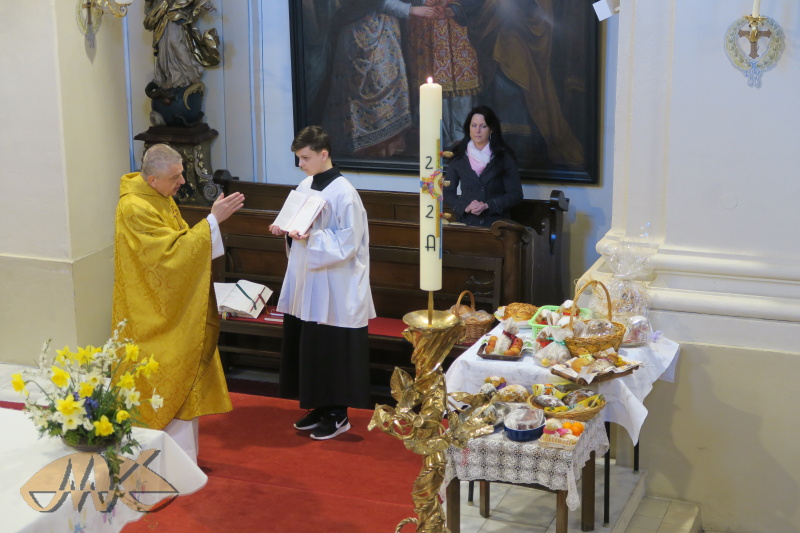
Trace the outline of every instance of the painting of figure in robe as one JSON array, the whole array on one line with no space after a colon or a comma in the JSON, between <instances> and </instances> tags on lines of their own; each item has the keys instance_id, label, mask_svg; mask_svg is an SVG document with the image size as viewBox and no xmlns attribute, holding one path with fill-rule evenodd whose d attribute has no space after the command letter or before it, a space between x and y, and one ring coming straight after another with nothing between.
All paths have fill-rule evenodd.
<instances>
[{"instance_id":1,"label":"painting of figure in robe","mask_svg":"<svg viewBox=\"0 0 800 533\"><path fill-rule=\"evenodd\" d=\"M492 106L502 122L504 140L515 150L523 180L597 183L597 130L598 124L597 21L590 3L578 0L311 0L291 0L295 128L319 123L332 135L334 159L345 169L418 173L419 146L418 86L431 77L443 87L442 147L447 148L462 140L463 119L474 105Z\"/></svg>"}]
</instances>

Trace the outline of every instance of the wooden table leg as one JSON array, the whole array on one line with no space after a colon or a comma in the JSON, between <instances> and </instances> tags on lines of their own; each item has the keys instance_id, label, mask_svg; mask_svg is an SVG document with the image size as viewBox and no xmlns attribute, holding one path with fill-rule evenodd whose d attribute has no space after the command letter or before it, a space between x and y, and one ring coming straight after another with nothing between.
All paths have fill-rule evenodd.
<instances>
[{"instance_id":1,"label":"wooden table leg","mask_svg":"<svg viewBox=\"0 0 800 533\"><path fill-rule=\"evenodd\" d=\"M446 490L447 503L446 510L446 524L451 533L460 533L460 480L456 477L451 480Z\"/></svg>"},{"instance_id":2,"label":"wooden table leg","mask_svg":"<svg viewBox=\"0 0 800 533\"><path fill-rule=\"evenodd\" d=\"M469 505L473 505L474 487L474 481L469 481L468 484L468 491L467 504Z\"/></svg>"},{"instance_id":3,"label":"wooden table leg","mask_svg":"<svg viewBox=\"0 0 800 533\"><path fill-rule=\"evenodd\" d=\"M595 452L592 451L588 460L582 470L582 476L581 503L582 507L581 516L581 530L585 532L594 530L595 498Z\"/></svg>"},{"instance_id":4,"label":"wooden table leg","mask_svg":"<svg viewBox=\"0 0 800 533\"><path fill-rule=\"evenodd\" d=\"M556 533L568 533L568 510L566 502L567 498L567 490L556 490L557 499L556 520Z\"/></svg>"},{"instance_id":5,"label":"wooden table leg","mask_svg":"<svg viewBox=\"0 0 800 533\"><path fill-rule=\"evenodd\" d=\"M479 497L480 505L479 503L480 514L482 517L487 518L490 516L490 482L486 481L479 481Z\"/></svg>"}]
</instances>

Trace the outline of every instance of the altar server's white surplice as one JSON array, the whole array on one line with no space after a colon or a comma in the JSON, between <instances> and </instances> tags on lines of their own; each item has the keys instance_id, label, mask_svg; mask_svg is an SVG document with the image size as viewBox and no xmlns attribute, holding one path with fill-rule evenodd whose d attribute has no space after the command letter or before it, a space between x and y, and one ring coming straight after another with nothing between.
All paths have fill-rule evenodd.
<instances>
[{"instance_id":1,"label":"altar server's white surplice","mask_svg":"<svg viewBox=\"0 0 800 533\"><path fill-rule=\"evenodd\" d=\"M312 177L308 177L299 184L297 190L305 194L323 197L327 202L309 231L309 240L292 240L288 266L277 308L279 312L287 313L305 321L345 328L358 328L367 326L369 319L376 316L369 284L369 244L367 215L357 191L345 178L340 176L320 191L311 190Z\"/></svg>"}]
</instances>

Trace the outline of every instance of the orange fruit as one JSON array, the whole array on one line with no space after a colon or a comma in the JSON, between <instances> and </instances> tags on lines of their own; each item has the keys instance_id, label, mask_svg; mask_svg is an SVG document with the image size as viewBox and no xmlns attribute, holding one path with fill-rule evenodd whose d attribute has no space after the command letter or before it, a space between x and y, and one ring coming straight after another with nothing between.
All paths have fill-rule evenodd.
<instances>
[{"instance_id":1,"label":"orange fruit","mask_svg":"<svg viewBox=\"0 0 800 533\"><path fill-rule=\"evenodd\" d=\"M574 436L580 436L584 430L584 426L582 423L578 422L574 422L571 426L571 430Z\"/></svg>"},{"instance_id":2,"label":"orange fruit","mask_svg":"<svg viewBox=\"0 0 800 533\"><path fill-rule=\"evenodd\" d=\"M573 422L568 421L564 421L562 424L562 426L564 429L568 429L572 430L573 426Z\"/></svg>"}]
</instances>

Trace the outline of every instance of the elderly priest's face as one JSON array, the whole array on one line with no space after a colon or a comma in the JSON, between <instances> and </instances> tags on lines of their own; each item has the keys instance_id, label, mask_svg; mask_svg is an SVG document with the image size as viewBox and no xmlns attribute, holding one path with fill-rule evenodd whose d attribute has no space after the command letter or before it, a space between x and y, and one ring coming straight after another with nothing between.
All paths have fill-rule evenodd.
<instances>
[{"instance_id":1,"label":"elderly priest's face","mask_svg":"<svg viewBox=\"0 0 800 533\"><path fill-rule=\"evenodd\" d=\"M182 161L168 166L167 165L166 169L154 175L148 176L147 181L157 192L166 197L173 196L177 194L180 186L186 182L183 176L183 166Z\"/></svg>"}]
</instances>

